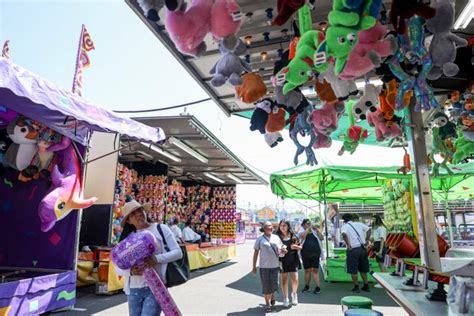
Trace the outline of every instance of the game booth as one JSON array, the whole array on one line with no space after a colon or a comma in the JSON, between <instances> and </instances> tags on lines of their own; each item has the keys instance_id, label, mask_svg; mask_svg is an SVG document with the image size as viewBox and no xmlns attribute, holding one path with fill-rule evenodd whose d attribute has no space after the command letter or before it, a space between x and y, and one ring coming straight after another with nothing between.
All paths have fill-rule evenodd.
<instances>
[{"instance_id":1,"label":"game booth","mask_svg":"<svg viewBox=\"0 0 474 316\"><path fill-rule=\"evenodd\" d=\"M276 229L279 222L279 218L277 212L267 207L266 207L254 212L251 220L245 225L246 239L253 240L257 239L262 233L260 230L264 222L268 221L272 223L275 229Z\"/></svg>"},{"instance_id":2,"label":"game booth","mask_svg":"<svg viewBox=\"0 0 474 316\"><path fill-rule=\"evenodd\" d=\"M164 140L164 133L158 128L152 128L132 120L118 117L111 112L96 106L75 95L64 90L4 58L0 58L0 236L3 241L0 245L0 315L35 315L73 305L76 300L76 269L81 209L91 207L91 212L112 197L104 195L104 190L92 190L95 174L94 168L103 161L92 157L102 154L94 151L96 142L102 138L110 140L107 148L115 148L113 139L125 134L131 139L156 144ZM108 187L105 179L99 186Z\"/></svg>"},{"instance_id":3,"label":"game booth","mask_svg":"<svg viewBox=\"0 0 474 316\"><path fill-rule=\"evenodd\" d=\"M135 120L149 126L160 126L167 136L167 141L160 146L135 141L125 137L121 138L121 148L118 158L118 165L109 164L115 171L113 178L115 185L113 203L104 207L103 212L85 212L82 220L80 245L82 250L79 254L79 285L96 284L96 293L102 294L115 292L123 287L123 280L116 275L114 266L110 260L111 248L121 240L122 230L123 206L131 197L139 202L151 204L151 211L147 214L150 221L169 224L175 219L179 220L179 227L184 228L185 222L190 221L194 230L202 236L201 248L196 244L186 244L187 255L190 271L215 265L233 258L236 254L236 244L242 243L242 233L243 225L236 207L236 184L262 184L267 183L243 163L193 116L180 116L178 117L159 117L139 118Z\"/></svg>"}]
</instances>

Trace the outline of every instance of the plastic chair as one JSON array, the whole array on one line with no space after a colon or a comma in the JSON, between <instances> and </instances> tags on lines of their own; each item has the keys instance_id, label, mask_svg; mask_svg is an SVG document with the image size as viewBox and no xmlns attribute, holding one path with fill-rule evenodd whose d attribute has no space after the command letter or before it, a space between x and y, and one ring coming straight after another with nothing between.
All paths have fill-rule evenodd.
<instances>
[{"instance_id":1,"label":"plastic chair","mask_svg":"<svg viewBox=\"0 0 474 316\"><path fill-rule=\"evenodd\" d=\"M371 309L373 304L373 301L369 298L361 296L346 296L341 299L341 307L344 312L344 306L347 306L348 309Z\"/></svg>"},{"instance_id":2,"label":"plastic chair","mask_svg":"<svg viewBox=\"0 0 474 316\"><path fill-rule=\"evenodd\" d=\"M369 309L349 309L344 312L344 315L347 316L383 316L383 313L380 312L375 310Z\"/></svg>"}]
</instances>

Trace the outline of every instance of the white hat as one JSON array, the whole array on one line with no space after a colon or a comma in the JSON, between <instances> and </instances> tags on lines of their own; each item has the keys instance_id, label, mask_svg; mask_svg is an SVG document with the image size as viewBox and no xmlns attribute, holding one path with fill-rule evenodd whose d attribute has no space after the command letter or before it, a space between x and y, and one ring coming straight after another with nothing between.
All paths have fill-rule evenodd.
<instances>
[{"instance_id":1,"label":"white hat","mask_svg":"<svg viewBox=\"0 0 474 316\"><path fill-rule=\"evenodd\" d=\"M136 210L141 207L145 209L145 211L149 212L151 209L151 204L146 203L142 205L143 204L141 204L135 200L131 200L124 205L124 216L122 220L121 225L124 226L127 221L129 215Z\"/></svg>"}]
</instances>

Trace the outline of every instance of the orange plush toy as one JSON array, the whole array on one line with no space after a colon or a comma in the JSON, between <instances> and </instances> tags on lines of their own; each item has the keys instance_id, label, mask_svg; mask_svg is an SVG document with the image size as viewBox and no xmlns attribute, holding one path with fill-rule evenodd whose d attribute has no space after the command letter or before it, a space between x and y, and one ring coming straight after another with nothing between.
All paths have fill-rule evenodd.
<instances>
[{"instance_id":1,"label":"orange plush toy","mask_svg":"<svg viewBox=\"0 0 474 316\"><path fill-rule=\"evenodd\" d=\"M320 100L325 103L330 103L337 102L338 100L330 84L325 80L323 80L322 84L320 81L316 79L315 82L315 89Z\"/></svg>"},{"instance_id":2,"label":"orange plush toy","mask_svg":"<svg viewBox=\"0 0 474 316\"><path fill-rule=\"evenodd\" d=\"M242 76L242 85L236 86L235 90L237 95L243 102L248 103L253 103L257 101L261 98L266 95L267 89L265 84L259 74L252 73L247 73Z\"/></svg>"},{"instance_id":3,"label":"orange plush toy","mask_svg":"<svg viewBox=\"0 0 474 316\"><path fill-rule=\"evenodd\" d=\"M283 130L286 124L285 117L286 113L284 109L279 107L275 106L272 110L268 116L268 118L267 122L265 126L266 131L270 133L274 133Z\"/></svg>"}]
</instances>

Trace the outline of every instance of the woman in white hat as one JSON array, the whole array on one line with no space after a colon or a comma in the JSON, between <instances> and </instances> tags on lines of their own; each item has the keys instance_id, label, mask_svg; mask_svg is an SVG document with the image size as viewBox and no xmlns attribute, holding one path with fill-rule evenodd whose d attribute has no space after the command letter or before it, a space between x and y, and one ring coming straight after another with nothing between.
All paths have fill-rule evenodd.
<instances>
[{"instance_id":1,"label":"woman in white hat","mask_svg":"<svg viewBox=\"0 0 474 316\"><path fill-rule=\"evenodd\" d=\"M157 250L154 255L148 258L144 264L154 267L162 280L166 284L166 275L167 263L176 261L182 257L182 253L170 229L165 225L148 222L145 211L149 211L151 207L149 204L141 204L134 200L126 203L124 207L124 217L122 221L122 226L129 222L138 231L147 230L153 234L157 241ZM142 275L143 271L140 267L133 267L127 270L122 270L116 267L117 274L124 276L124 291L128 296L129 312L130 316L151 316L160 315L161 309ZM168 249L166 250L162 235L164 236ZM161 228L162 234L160 234L158 226Z\"/></svg>"}]
</instances>

